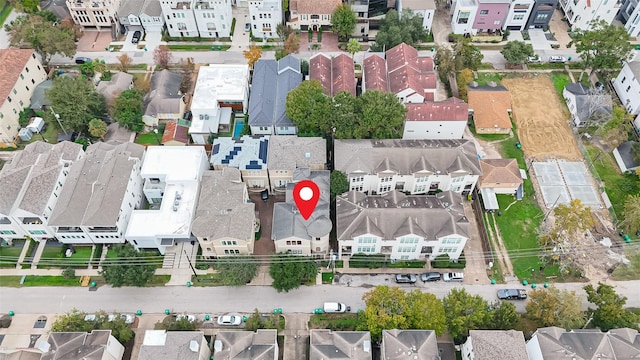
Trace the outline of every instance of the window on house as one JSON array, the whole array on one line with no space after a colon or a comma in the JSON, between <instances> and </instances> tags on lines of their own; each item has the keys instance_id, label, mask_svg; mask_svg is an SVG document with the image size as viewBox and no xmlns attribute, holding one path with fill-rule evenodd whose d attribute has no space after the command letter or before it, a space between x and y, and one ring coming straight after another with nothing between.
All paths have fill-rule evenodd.
<instances>
[{"instance_id":1,"label":"window on house","mask_svg":"<svg viewBox=\"0 0 640 360\"><path fill-rule=\"evenodd\" d=\"M481 10L480 13L480 15L488 15L488 10Z\"/></svg>"},{"instance_id":2,"label":"window on house","mask_svg":"<svg viewBox=\"0 0 640 360\"><path fill-rule=\"evenodd\" d=\"M457 24L467 24L470 16L470 11L460 11L458 14Z\"/></svg>"}]
</instances>

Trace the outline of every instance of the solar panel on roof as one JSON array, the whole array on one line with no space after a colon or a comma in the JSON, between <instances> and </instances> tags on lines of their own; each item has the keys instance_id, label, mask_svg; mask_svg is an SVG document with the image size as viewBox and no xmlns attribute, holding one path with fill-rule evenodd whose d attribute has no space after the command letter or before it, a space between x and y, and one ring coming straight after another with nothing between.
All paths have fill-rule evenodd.
<instances>
[{"instance_id":1,"label":"solar panel on roof","mask_svg":"<svg viewBox=\"0 0 640 360\"><path fill-rule=\"evenodd\" d=\"M236 151L240 151L241 149L241 147L239 146L234 146L234 150Z\"/></svg>"},{"instance_id":2,"label":"solar panel on roof","mask_svg":"<svg viewBox=\"0 0 640 360\"><path fill-rule=\"evenodd\" d=\"M229 164L229 160L227 159L222 159L221 162L223 164Z\"/></svg>"},{"instance_id":3,"label":"solar panel on roof","mask_svg":"<svg viewBox=\"0 0 640 360\"><path fill-rule=\"evenodd\" d=\"M250 164L246 166L246 169L249 170L258 170L262 169L262 166L260 165L254 164Z\"/></svg>"},{"instance_id":4,"label":"solar panel on roof","mask_svg":"<svg viewBox=\"0 0 640 360\"><path fill-rule=\"evenodd\" d=\"M220 148L220 144L215 144L213 147L212 152L214 155L218 153Z\"/></svg>"}]
</instances>

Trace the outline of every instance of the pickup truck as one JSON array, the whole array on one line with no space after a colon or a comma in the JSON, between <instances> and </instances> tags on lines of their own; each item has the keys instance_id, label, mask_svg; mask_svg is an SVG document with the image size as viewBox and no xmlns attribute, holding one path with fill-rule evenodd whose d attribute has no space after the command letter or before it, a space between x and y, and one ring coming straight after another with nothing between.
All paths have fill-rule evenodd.
<instances>
[{"instance_id":1,"label":"pickup truck","mask_svg":"<svg viewBox=\"0 0 640 360\"><path fill-rule=\"evenodd\" d=\"M499 299L504 300L523 300L527 298L527 293L525 289L501 289L497 291L497 295Z\"/></svg>"}]
</instances>

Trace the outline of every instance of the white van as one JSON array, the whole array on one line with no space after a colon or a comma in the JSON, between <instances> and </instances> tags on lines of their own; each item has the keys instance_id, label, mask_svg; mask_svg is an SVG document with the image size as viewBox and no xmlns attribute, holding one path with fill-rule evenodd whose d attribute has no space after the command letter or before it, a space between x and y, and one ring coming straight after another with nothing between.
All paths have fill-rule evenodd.
<instances>
[{"instance_id":1,"label":"white van","mask_svg":"<svg viewBox=\"0 0 640 360\"><path fill-rule=\"evenodd\" d=\"M323 306L323 311L326 313L343 313L351 310L351 308L342 303L334 302L325 302Z\"/></svg>"}]
</instances>

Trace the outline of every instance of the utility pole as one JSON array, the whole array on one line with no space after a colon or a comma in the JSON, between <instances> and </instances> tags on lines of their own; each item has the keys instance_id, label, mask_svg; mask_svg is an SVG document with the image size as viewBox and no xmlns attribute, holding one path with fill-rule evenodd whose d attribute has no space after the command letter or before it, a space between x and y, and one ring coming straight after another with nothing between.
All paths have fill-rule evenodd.
<instances>
[{"instance_id":1,"label":"utility pole","mask_svg":"<svg viewBox=\"0 0 640 360\"><path fill-rule=\"evenodd\" d=\"M189 263L189 265L191 269L192 270L195 277L198 278L198 276L192 264L191 260L188 255L187 251L184 248L183 251Z\"/></svg>"}]
</instances>

